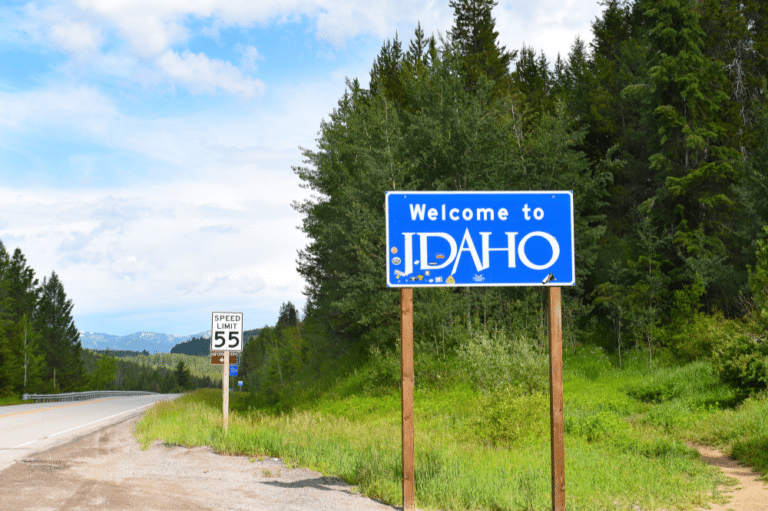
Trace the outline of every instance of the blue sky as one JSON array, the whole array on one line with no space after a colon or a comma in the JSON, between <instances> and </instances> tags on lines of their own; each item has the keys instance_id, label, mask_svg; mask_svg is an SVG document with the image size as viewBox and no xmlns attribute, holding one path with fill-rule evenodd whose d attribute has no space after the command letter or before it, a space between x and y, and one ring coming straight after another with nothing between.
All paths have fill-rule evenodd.
<instances>
[{"instance_id":1,"label":"blue sky","mask_svg":"<svg viewBox=\"0 0 768 511\"><path fill-rule=\"evenodd\" d=\"M369 69L384 40L398 34L407 46L418 20L427 34L446 33L454 19L448 1L242 0L75 0L59 2L0 3L0 238L10 253L19 246L40 280L56 270L73 302L75 323L80 330L124 335L141 330L183 335L208 329L212 310L243 311L246 329L275 323L280 305L289 300L302 307L304 282L295 270L296 253L307 244L291 202L308 198L291 168L303 164L299 147L314 148L321 120L329 116L345 89L345 77L356 78L367 87ZM538 2L500 2L494 11L500 42L510 50L529 45L553 61L559 51L565 57L576 35L590 41L590 24L603 8L594 0L546 0Z\"/></svg>"}]
</instances>

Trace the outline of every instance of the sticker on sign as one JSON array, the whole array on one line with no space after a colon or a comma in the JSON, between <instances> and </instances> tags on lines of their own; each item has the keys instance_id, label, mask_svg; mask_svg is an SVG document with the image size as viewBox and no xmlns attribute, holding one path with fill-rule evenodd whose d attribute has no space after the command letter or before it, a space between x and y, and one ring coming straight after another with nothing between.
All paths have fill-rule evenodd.
<instances>
[{"instance_id":1,"label":"sticker on sign","mask_svg":"<svg viewBox=\"0 0 768 511\"><path fill-rule=\"evenodd\" d=\"M575 263L573 197L572 191L530 191L526 192L387 192L385 197L387 250L387 287L462 286L524 286L549 285L566 286L575 285Z\"/></svg>"},{"instance_id":2,"label":"sticker on sign","mask_svg":"<svg viewBox=\"0 0 768 511\"><path fill-rule=\"evenodd\" d=\"M243 343L242 339L243 333L243 314L238 312L212 312L212 318L211 341L211 351L242 351L243 347Z\"/></svg>"}]
</instances>

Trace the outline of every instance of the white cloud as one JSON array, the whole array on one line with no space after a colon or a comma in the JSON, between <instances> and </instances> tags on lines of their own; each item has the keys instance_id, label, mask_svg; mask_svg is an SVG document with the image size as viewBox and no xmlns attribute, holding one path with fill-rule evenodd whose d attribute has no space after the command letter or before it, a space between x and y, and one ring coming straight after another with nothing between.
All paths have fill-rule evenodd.
<instances>
[{"instance_id":1,"label":"white cloud","mask_svg":"<svg viewBox=\"0 0 768 511\"><path fill-rule=\"evenodd\" d=\"M211 59L202 53L196 54L186 51L181 55L167 49L157 60L157 65L166 74L175 80L185 84L190 91L194 93L205 92L214 93L219 89L249 98L263 93L266 86L262 80L246 77L235 67L231 63L216 59Z\"/></svg>"},{"instance_id":2,"label":"white cloud","mask_svg":"<svg viewBox=\"0 0 768 511\"><path fill-rule=\"evenodd\" d=\"M295 228L300 222L300 216L284 203L276 203L262 197L241 192L255 187L256 176L242 175L238 188L227 187L215 181L164 184L139 190L114 189L101 191L42 189L21 192L0 187L0 218L8 219L8 225L0 229L0 238L10 251L23 235L21 247L38 276L47 275L54 269L61 277L78 314L161 308L171 303L183 308L199 302L208 303L244 300L244 295L257 295L262 299L278 295L300 304L303 282L295 268L296 249L306 242L303 234ZM236 209L214 208L211 203L225 202L229 198L237 199L243 207ZM211 232L200 228L212 224L212 219L234 228ZM269 197L271 190L287 186L284 182L259 183Z\"/></svg>"},{"instance_id":3,"label":"white cloud","mask_svg":"<svg viewBox=\"0 0 768 511\"><path fill-rule=\"evenodd\" d=\"M206 17L210 15L210 10L198 2L162 2L94 0L76 0L74 4L81 12L95 14L110 26L115 27L123 39L129 43L131 48L140 55L146 56L157 55L174 44L186 41L190 34L183 22L187 16L197 16Z\"/></svg>"},{"instance_id":4,"label":"white cloud","mask_svg":"<svg viewBox=\"0 0 768 511\"><path fill-rule=\"evenodd\" d=\"M43 125L49 128L56 128L76 126L85 132L103 133L103 120L119 116L111 99L96 88L87 86L60 86L56 85L49 88L32 90L25 92L0 92L0 126L16 130L31 131ZM71 137L73 133L62 133ZM49 133L55 135L58 130Z\"/></svg>"},{"instance_id":5,"label":"white cloud","mask_svg":"<svg viewBox=\"0 0 768 511\"><path fill-rule=\"evenodd\" d=\"M496 28L499 33L499 42L509 50L519 50L524 44L534 49L538 54L543 50L552 66L558 54L565 60L577 35L588 44L591 40L591 22L602 13L603 7L595 0L541 0L534 2L502 2L493 10L496 21Z\"/></svg>"},{"instance_id":6,"label":"white cloud","mask_svg":"<svg viewBox=\"0 0 768 511\"><path fill-rule=\"evenodd\" d=\"M262 61L264 58L253 45L247 45L237 44L234 49L242 55L241 64L241 68L249 72L254 72L257 70L256 61Z\"/></svg>"},{"instance_id":7,"label":"white cloud","mask_svg":"<svg viewBox=\"0 0 768 511\"><path fill-rule=\"evenodd\" d=\"M97 51L103 42L103 37L101 31L88 23L77 23L70 20L66 20L60 23L57 23L51 26L49 31L50 37L54 45L67 52L76 54Z\"/></svg>"},{"instance_id":8,"label":"white cloud","mask_svg":"<svg viewBox=\"0 0 768 511\"><path fill-rule=\"evenodd\" d=\"M317 39L326 41L339 48L345 46L347 40L362 34L373 34L380 37L391 37L394 27L402 25L410 26L420 19L423 26L444 27L450 25L452 14L447 2L432 0L417 2L405 0L376 0L372 2L351 2L347 0L203 0L192 1L176 0L157 1L142 0L76 0L79 10L98 14L114 26L136 51L145 54L159 54L174 44L186 41L191 34L185 23L189 18L210 21L201 30L209 36L215 36L222 27L229 26L249 27L257 24L294 22L306 18L314 19Z\"/></svg>"}]
</instances>

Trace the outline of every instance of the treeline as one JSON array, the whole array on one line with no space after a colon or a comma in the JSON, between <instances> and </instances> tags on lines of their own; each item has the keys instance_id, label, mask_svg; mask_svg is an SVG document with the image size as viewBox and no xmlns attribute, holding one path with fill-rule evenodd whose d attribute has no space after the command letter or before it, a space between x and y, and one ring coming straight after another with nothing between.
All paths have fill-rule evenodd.
<instances>
[{"instance_id":1,"label":"treeline","mask_svg":"<svg viewBox=\"0 0 768 511\"><path fill-rule=\"evenodd\" d=\"M52 272L50 277L44 277L42 283L35 277L35 272L27 263L21 249L17 248L11 257L0 240L0 395L45 392L61 392L81 390L86 383L86 375L81 356L81 346L78 332L71 315L73 305L66 295L63 284L56 273Z\"/></svg>"},{"instance_id":2,"label":"treeline","mask_svg":"<svg viewBox=\"0 0 768 511\"><path fill-rule=\"evenodd\" d=\"M274 398L282 387L288 382L292 382L303 374L322 354L308 343L308 338L303 335L299 314L295 306L290 301L281 305L276 326L265 326L259 330L256 336L249 339L240 355L237 380L244 380L244 389L268 400Z\"/></svg>"},{"instance_id":3,"label":"treeline","mask_svg":"<svg viewBox=\"0 0 768 511\"><path fill-rule=\"evenodd\" d=\"M110 351L98 352L86 349L82 351L82 356L84 367L88 375L87 384L89 390L133 390L166 393L175 393L198 388L221 387L221 377L213 378L209 375L198 375L192 374L189 364L180 359L173 367L161 365L154 366L134 360L119 358ZM158 355L147 355L149 359Z\"/></svg>"},{"instance_id":4,"label":"treeline","mask_svg":"<svg viewBox=\"0 0 768 511\"><path fill-rule=\"evenodd\" d=\"M149 356L150 354L146 349L140 352L136 351L128 350L112 350L108 349L102 350L87 350L95 354L113 356L119 358L135 357L141 355Z\"/></svg>"},{"instance_id":5,"label":"treeline","mask_svg":"<svg viewBox=\"0 0 768 511\"><path fill-rule=\"evenodd\" d=\"M554 61L528 47L510 51L498 44L492 0L454 0L454 27L444 36L426 36L419 25L407 46L396 37L385 42L371 69L368 89L354 79L320 130L316 148L303 150L306 165L293 169L314 196L296 205L311 243L299 254L298 269L306 280L307 305L297 341L282 341L332 357L397 349L400 293L386 288L384 193L389 190L574 190L577 286L564 289L564 325L567 344L590 341L620 351L634 346L675 359L711 356L714 348L702 332L723 320L760 316L766 293L756 277L768 264L757 256L765 242L768 217L768 109L765 102L768 71L768 3L755 0L606 0L603 13L593 21L590 45L577 37L564 57L558 54ZM539 288L444 288L414 290L416 341L454 351L473 330L497 328L535 340L544 337L545 297ZM269 340L265 331L263 357L272 357ZM766 333L758 329L751 334L757 346Z\"/></svg>"}]
</instances>

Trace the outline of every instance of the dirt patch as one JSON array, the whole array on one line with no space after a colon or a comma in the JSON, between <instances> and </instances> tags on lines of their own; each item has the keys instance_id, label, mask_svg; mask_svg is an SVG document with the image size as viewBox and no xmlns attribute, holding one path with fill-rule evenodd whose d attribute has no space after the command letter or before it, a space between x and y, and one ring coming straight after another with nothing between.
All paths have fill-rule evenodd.
<instances>
[{"instance_id":1,"label":"dirt patch","mask_svg":"<svg viewBox=\"0 0 768 511\"><path fill-rule=\"evenodd\" d=\"M711 511L768 511L768 484L758 479L762 474L740 464L716 448L689 443L688 445L698 451L703 460L721 469L724 474L739 481L735 486L722 486L721 490L729 500L729 503L722 505L713 504L711 508L705 508Z\"/></svg>"},{"instance_id":2,"label":"dirt patch","mask_svg":"<svg viewBox=\"0 0 768 511\"><path fill-rule=\"evenodd\" d=\"M189 449L157 442L144 452L131 434L138 417L134 417L20 461L0 473L0 510L52 510L69 511L92 510L180 510L327 511L380 511L397 509L357 494L355 489L337 477L325 477L320 473L306 469L288 469L280 460L273 458L252 461L246 456L220 456L207 447Z\"/></svg>"}]
</instances>

